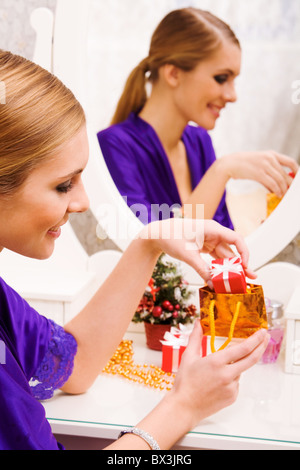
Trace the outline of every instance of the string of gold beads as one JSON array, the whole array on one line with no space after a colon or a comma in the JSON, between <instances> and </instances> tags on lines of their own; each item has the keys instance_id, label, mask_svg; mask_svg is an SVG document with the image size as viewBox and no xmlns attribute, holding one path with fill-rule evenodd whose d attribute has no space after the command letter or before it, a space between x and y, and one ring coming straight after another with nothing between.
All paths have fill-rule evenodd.
<instances>
[{"instance_id":1,"label":"string of gold beads","mask_svg":"<svg viewBox=\"0 0 300 470\"><path fill-rule=\"evenodd\" d=\"M122 340L119 346L105 367L101 372L120 376L136 383L137 383L160 390L171 390L175 378L175 374L163 371L161 368L152 364L148 365L148 364L139 365L134 363L133 356L134 352L133 351L132 340Z\"/></svg>"}]
</instances>

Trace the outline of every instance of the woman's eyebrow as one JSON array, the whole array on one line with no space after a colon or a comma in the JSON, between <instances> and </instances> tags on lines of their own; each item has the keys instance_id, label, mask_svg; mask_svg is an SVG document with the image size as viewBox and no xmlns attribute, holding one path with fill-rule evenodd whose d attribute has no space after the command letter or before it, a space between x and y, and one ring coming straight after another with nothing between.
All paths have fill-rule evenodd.
<instances>
[{"instance_id":1,"label":"woman's eyebrow","mask_svg":"<svg viewBox=\"0 0 300 470\"><path fill-rule=\"evenodd\" d=\"M232 76L236 76L239 75L239 72L236 72L231 69L223 69L219 71L218 74L224 74L224 73L228 74Z\"/></svg>"},{"instance_id":2,"label":"woman's eyebrow","mask_svg":"<svg viewBox=\"0 0 300 470\"><path fill-rule=\"evenodd\" d=\"M76 175L77 175L83 172L83 169L80 169L76 170L71 173L61 177L59 179L63 180L67 179L70 179Z\"/></svg>"}]
</instances>

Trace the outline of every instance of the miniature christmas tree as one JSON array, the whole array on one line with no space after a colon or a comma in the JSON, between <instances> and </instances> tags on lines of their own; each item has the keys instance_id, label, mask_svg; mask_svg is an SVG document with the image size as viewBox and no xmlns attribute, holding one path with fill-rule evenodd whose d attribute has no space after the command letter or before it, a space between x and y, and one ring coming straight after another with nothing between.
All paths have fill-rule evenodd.
<instances>
[{"instance_id":1,"label":"miniature christmas tree","mask_svg":"<svg viewBox=\"0 0 300 470\"><path fill-rule=\"evenodd\" d=\"M146 322L154 324L168 324L172 326L176 326L180 323L192 323L197 315L196 307L188 302L192 294L188 284L183 278L176 265L169 261L164 260L165 255L161 255L156 265L151 278L143 296L132 320L134 322Z\"/></svg>"}]
</instances>

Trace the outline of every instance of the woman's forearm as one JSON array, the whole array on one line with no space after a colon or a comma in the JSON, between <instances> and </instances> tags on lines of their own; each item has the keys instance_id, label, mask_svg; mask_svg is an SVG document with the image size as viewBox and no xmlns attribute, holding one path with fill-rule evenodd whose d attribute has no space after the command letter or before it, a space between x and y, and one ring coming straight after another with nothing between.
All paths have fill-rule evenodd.
<instances>
[{"instance_id":1,"label":"woman's forearm","mask_svg":"<svg viewBox=\"0 0 300 470\"><path fill-rule=\"evenodd\" d=\"M178 440L182 438L186 433L190 431L194 424L189 415L183 407L182 409L180 402L175 394L169 392L149 414L138 423L136 427L145 431L151 436L153 436L161 449L171 449ZM132 434L125 434L121 439L117 440L107 447L106 450L149 450L149 446L142 438Z\"/></svg>"},{"instance_id":2,"label":"woman's forearm","mask_svg":"<svg viewBox=\"0 0 300 470\"><path fill-rule=\"evenodd\" d=\"M121 341L152 274L157 260L160 253L153 246L151 240L139 238L133 241L123 255L116 267L83 310L65 326L65 330L74 336L78 345L78 351L75 358L74 370L70 378L62 389L69 393L81 393L87 390L113 354Z\"/></svg>"},{"instance_id":3,"label":"woman's forearm","mask_svg":"<svg viewBox=\"0 0 300 470\"><path fill-rule=\"evenodd\" d=\"M184 216L191 218L199 218L212 219L219 205L224 193L226 185L229 179L225 171L223 171L222 159L218 159L206 172L201 180L190 196L184 203ZM203 211L200 205L203 205Z\"/></svg>"}]
</instances>

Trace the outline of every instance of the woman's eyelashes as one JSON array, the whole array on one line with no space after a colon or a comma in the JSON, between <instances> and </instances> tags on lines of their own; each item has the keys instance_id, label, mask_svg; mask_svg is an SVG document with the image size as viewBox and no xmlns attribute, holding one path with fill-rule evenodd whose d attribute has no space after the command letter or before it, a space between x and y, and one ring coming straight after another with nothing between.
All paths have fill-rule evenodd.
<instances>
[{"instance_id":1,"label":"woman's eyelashes","mask_svg":"<svg viewBox=\"0 0 300 470\"><path fill-rule=\"evenodd\" d=\"M226 74L222 74L214 76L215 81L220 84L222 84L226 82L228 78L228 75Z\"/></svg>"},{"instance_id":2,"label":"woman's eyelashes","mask_svg":"<svg viewBox=\"0 0 300 470\"><path fill-rule=\"evenodd\" d=\"M73 186L73 182L70 180L61 184L56 187L56 190L61 193L65 193L69 192L72 188Z\"/></svg>"}]
</instances>

